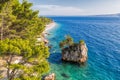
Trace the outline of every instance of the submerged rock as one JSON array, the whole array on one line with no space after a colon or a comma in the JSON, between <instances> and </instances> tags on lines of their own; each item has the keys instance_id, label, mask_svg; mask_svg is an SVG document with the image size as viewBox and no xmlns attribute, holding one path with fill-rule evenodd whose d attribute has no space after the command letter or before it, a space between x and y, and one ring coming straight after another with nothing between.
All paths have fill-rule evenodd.
<instances>
[{"instance_id":1,"label":"submerged rock","mask_svg":"<svg viewBox=\"0 0 120 80\"><path fill-rule=\"evenodd\" d=\"M74 44L68 47L62 49L62 60L67 61L75 62L79 63L83 63L86 62L87 58L87 54L88 50L86 45L83 41L82 43Z\"/></svg>"},{"instance_id":2,"label":"submerged rock","mask_svg":"<svg viewBox=\"0 0 120 80\"><path fill-rule=\"evenodd\" d=\"M53 73L51 74L50 74L46 76L45 76L44 80L55 80L55 74Z\"/></svg>"},{"instance_id":3,"label":"submerged rock","mask_svg":"<svg viewBox=\"0 0 120 80\"><path fill-rule=\"evenodd\" d=\"M61 75L66 78L70 78L69 77L67 74L63 73Z\"/></svg>"}]
</instances>

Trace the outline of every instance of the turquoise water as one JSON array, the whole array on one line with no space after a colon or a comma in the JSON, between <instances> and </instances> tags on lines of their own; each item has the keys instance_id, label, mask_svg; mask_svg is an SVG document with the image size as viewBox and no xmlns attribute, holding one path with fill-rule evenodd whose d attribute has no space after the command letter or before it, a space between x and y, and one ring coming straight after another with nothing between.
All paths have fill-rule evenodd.
<instances>
[{"instance_id":1,"label":"turquoise water","mask_svg":"<svg viewBox=\"0 0 120 80\"><path fill-rule=\"evenodd\" d=\"M51 68L50 72L54 72L56 75L56 80L120 80L120 17L49 17L51 18L57 23L56 27L53 29L49 31L50 35L46 37L49 39L50 43L49 45L53 46L52 47L50 51L51 52L50 56L48 60L50 63ZM74 39L75 42L77 42L81 39L84 39L86 43L89 50L88 53L88 61L83 65L78 65L78 64L62 62L61 59L61 54L59 46L59 42L65 38L63 37L67 34L70 34Z\"/></svg>"}]
</instances>

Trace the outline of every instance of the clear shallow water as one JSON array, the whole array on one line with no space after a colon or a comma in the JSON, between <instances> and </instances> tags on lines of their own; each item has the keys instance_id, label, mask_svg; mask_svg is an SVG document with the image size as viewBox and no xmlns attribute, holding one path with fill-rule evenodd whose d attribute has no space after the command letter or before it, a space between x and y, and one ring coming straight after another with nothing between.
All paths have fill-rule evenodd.
<instances>
[{"instance_id":1,"label":"clear shallow water","mask_svg":"<svg viewBox=\"0 0 120 80\"><path fill-rule=\"evenodd\" d=\"M50 62L51 70L50 72L54 72L56 75L56 80L120 80L120 17L49 17L51 18L59 24L53 29L49 31L50 34L52 34L47 37L48 38L52 47L51 51L50 49L51 54L48 60ZM88 60L85 65L79 65L70 63L66 63L61 61L61 53L59 47L59 42L63 39L66 34L70 34L74 39L75 42L77 42L81 39L84 39L86 43L89 50L88 53Z\"/></svg>"}]
</instances>

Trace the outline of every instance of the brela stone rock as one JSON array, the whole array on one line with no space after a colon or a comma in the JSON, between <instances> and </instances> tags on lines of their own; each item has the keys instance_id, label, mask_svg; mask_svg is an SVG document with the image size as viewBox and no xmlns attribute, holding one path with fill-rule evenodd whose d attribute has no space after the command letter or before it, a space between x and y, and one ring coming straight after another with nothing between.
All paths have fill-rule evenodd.
<instances>
[{"instance_id":1,"label":"brela stone rock","mask_svg":"<svg viewBox=\"0 0 120 80\"><path fill-rule=\"evenodd\" d=\"M82 63L86 62L87 58L87 54L88 50L86 44L84 43L82 44L78 43L80 44L75 44L73 45L62 49L62 60L67 61L73 62Z\"/></svg>"}]
</instances>

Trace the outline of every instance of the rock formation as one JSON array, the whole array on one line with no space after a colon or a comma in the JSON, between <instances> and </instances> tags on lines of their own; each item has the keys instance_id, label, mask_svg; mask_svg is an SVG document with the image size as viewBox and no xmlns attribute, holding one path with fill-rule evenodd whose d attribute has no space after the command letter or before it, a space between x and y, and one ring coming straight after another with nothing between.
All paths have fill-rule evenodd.
<instances>
[{"instance_id":1,"label":"rock formation","mask_svg":"<svg viewBox=\"0 0 120 80\"><path fill-rule=\"evenodd\" d=\"M88 50L86 44L84 43L80 44L82 43L76 44L74 42L74 44L68 47L62 49L62 60L67 61L75 62L79 63L83 63L86 62L87 58L87 54Z\"/></svg>"},{"instance_id":2,"label":"rock formation","mask_svg":"<svg viewBox=\"0 0 120 80\"><path fill-rule=\"evenodd\" d=\"M55 80L55 74L53 73L51 74L50 74L46 76L45 76L44 80Z\"/></svg>"}]
</instances>

